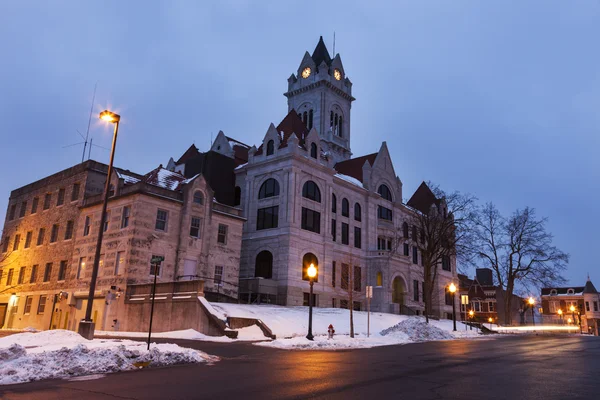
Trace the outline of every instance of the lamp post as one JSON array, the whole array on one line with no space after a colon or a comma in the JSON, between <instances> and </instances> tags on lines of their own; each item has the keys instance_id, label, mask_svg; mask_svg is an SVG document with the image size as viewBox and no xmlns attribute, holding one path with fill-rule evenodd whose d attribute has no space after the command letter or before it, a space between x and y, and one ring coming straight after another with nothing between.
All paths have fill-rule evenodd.
<instances>
[{"instance_id":1,"label":"lamp post","mask_svg":"<svg viewBox=\"0 0 600 400\"><path fill-rule=\"evenodd\" d=\"M106 218L107 206L109 196L110 182L113 166L120 116L106 109L99 114L99 118L103 120L114 124L114 131L110 159L104 192L102 208L93 266L87 303L86 311L84 319L79 322L78 333L89 340L93 340L95 325L91 318L94 295L98 273L100 256L104 230L104 226Z\"/></svg>"},{"instance_id":2,"label":"lamp post","mask_svg":"<svg viewBox=\"0 0 600 400\"><path fill-rule=\"evenodd\" d=\"M456 324L455 305L455 293L457 288L456 287L452 282L449 286L449 290L451 294L452 298L452 306L453 314L452 312L453 318L453 331L456 331Z\"/></svg>"},{"instance_id":3,"label":"lamp post","mask_svg":"<svg viewBox=\"0 0 600 400\"><path fill-rule=\"evenodd\" d=\"M489 316L488 321L490 325L490 330L492 329L492 325L493 319L494 318L490 317Z\"/></svg>"},{"instance_id":4,"label":"lamp post","mask_svg":"<svg viewBox=\"0 0 600 400\"><path fill-rule=\"evenodd\" d=\"M531 308L532 312L532 325L535 325L534 314L534 308L535 300L531 296L528 300L528 302Z\"/></svg>"},{"instance_id":5,"label":"lamp post","mask_svg":"<svg viewBox=\"0 0 600 400\"><path fill-rule=\"evenodd\" d=\"M559 316L559 320L561 325L563 325L563 313L562 309L559 309L557 312L557 313Z\"/></svg>"},{"instance_id":6,"label":"lamp post","mask_svg":"<svg viewBox=\"0 0 600 400\"><path fill-rule=\"evenodd\" d=\"M471 319L470 330L472 330L472 327L474 315L474 311L472 310L470 310L469 313L469 318Z\"/></svg>"},{"instance_id":7,"label":"lamp post","mask_svg":"<svg viewBox=\"0 0 600 400\"><path fill-rule=\"evenodd\" d=\"M314 337L312 333L312 318L313 296L313 291L314 279L317 275L317 268L311 263L307 270L307 274L309 278L310 289L309 300L309 320L308 333L306 337L309 340L314 340Z\"/></svg>"},{"instance_id":8,"label":"lamp post","mask_svg":"<svg viewBox=\"0 0 600 400\"><path fill-rule=\"evenodd\" d=\"M571 305L569 309L572 313L572 318L571 320L574 325L575 323L575 309L574 305Z\"/></svg>"}]
</instances>

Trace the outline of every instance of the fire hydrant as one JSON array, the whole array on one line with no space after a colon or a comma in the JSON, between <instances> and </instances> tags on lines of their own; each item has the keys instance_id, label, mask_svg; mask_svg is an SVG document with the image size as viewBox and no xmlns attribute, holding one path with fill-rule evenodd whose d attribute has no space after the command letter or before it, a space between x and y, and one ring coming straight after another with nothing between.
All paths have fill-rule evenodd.
<instances>
[{"instance_id":1,"label":"fire hydrant","mask_svg":"<svg viewBox=\"0 0 600 400\"><path fill-rule=\"evenodd\" d=\"M334 328L332 324L330 324L328 328L328 339L332 339L335 332Z\"/></svg>"}]
</instances>

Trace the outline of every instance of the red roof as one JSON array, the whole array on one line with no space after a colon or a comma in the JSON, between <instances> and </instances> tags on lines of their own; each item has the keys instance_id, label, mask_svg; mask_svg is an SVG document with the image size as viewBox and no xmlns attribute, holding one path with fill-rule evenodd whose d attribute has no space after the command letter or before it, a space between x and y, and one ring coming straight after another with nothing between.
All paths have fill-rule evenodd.
<instances>
[{"instance_id":1,"label":"red roof","mask_svg":"<svg viewBox=\"0 0 600 400\"><path fill-rule=\"evenodd\" d=\"M335 170L341 174L350 176L357 179L363 183L363 173L362 168L366 160L372 166L373 166L378 153L373 153L371 154L339 162L334 166Z\"/></svg>"},{"instance_id":2,"label":"red roof","mask_svg":"<svg viewBox=\"0 0 600 400\"><path fill-rule=\"evenodd\" d=\"M305 139L309 132L306 126L302 121L295 110L293 108L279 124L276 129L280 136L281 142L279 148L287 147L287 142L292 133L295 133L299 140L299 144L303 146L305 142ZM257 150L255 154L259 155L263 153L262 144Z\"/></svg>"},{"instance_id":3,"label":"red roof","mask_svg":"<svg viewBox=\"0 0 600 400\"><path fill-rule=\"evenodd\" d=\"M430 208L432 204L439 204L439 201L431 190L424 181L419 187L412 196L407 203L408 206L413 208L424 213L428 213Z\"/></svg>"},{"instance_id":4,"label":"red roof","mask_svg":"<svg viewBox=\"0 0 600 400\"><path fill-rule=\"evenodd\" d=\"M199 151L198 150L194 144L192 144L184 154L177 160L176 164L178 165L183 163L189 159L198 155Z\"/></svg>"}]
</instances>

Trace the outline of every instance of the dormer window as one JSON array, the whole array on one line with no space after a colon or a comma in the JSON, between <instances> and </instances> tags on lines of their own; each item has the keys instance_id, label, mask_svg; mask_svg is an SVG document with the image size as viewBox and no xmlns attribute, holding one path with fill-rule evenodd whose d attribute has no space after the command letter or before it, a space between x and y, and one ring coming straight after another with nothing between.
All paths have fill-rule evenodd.
<instances>
[{"instance_id":1,"label":"dormer window","mask_svg":"<svg viewBox=\"0 0 600 400\"><path fill-rule=\"evenodd\" d=\"M550 295L554 296L552 295L556 295L558 294L556 289L551 289L550 294Z\"/></svg>"},{"instance_id":2,"label":"dormer window","mask_svg":"<svg viewBox=\"0 0 600 400\"><path fill-rule=\"evenodd\" d=\"M267 156L275 154L274 153L274 142L273 140L269 140L267 144Z\"/></svg>"},{"instance_id":3,"label":"dormer window","mask_svg":"<svg viewBox=\"0 0 600 400\"><path fill-rule=\"evenodd\" d=\"M315 143L311 143L311 145L310 156L315 159L317 159L317 145Z\"/></svg>"},{"instance_id":4,"label":"dormer window","mask_svg":"<svg viewBox=\"0 0 600 400\"><path fill-rule=\"evenodd\" d=\"M570 288L567 290L567 294L574 294L574 289Z\"/></svg>"},{"instance_id":5,"label":"dormer window","mask_svg":"<svg viewBox=\"0 0 600 400\"><path fill-rule=\"evenodd\" d=\"M202 206L204 198L202 192L198 191L196 191L195 193L194 191L193 202Z\"/></svg>"}]
</instances>

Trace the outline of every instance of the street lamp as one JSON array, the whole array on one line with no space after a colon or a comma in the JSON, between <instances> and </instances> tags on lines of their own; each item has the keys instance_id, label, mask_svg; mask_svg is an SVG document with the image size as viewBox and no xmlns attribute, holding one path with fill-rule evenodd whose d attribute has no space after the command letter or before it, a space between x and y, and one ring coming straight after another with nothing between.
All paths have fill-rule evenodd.
<instances>
[{"instance_id":1,"label":"street lamp","mask_svg":"<svg viewBox=\"0 0 600 400\"><path fill-rule=\"evenodd\" d=\"M451 293L452 297L452 306L453 314L452 312L453 318L453 331L456 331L456 324L455 305L455 293L457 288L456 287L452 282L449 286L449 292Z\"/></svg>"},{"instance_id":2,"label":"street lamp","mask_svg":"<svg viewBox=\"0 0 600 400\"><path fill-rule=\"evenodd\" d=\"M562 309L559 309L557 312L557 313L559 316L560 323L562 326L563 322L563 313Z\"/></svg>"},{"instance_id":3,"label":"street lamp","mask_svg":"<svg viewBox=\"0 0 600 400\"><path fill-rule=\"evenodd\" d=\"M572 313L572 320L571 318L569 322L573 322L574 325L575 323L575 311L576 309L574 305L572 304L569 309Z\"/></svg>"},{"instance_id":4,"label":"street lamp","mask_svg":"<svg viewBox=\"0 0 600 400\"><path fill-rule=\"evenodd\" d=\"M490 330L492 329L492 325L493 319L494 318L490 317L489 316L488 321L490 324Z\"/></svg>"},{"instance_id":5,"label":"street lamp","mask_svg":"<svg viewBox=\"0 0 600 400\"><path fill-rule=\"evenodd\" d=\"M108 110L104 110L99 114L99 118L107 122L114 123L114 131L110 159L104 192L101 216L93 266L86 311L84 319L79 322L78 333L89 340L93 340L95 325L91 318L94 295L98 273L101 249L107 210L107 205L109 196L110 182L113 166L114 157L120 117L119 115Z\"/></svg>"},{"instance_id":6,"label":"street lamp","mask_svg":"<svg viewBox=\"0 0 600 400\"><path fill-rule=\"evenodd\" d=\"M314 279L317 275L317 269L312 262L307 270L307 274L309 278L310 289L309 300L309 320L308 333L306 337L309 340L314 340L314 337L312 333L312 318L313 296L313 291Z\"/></svg>"},{"instance_id":7,"label":"street lamp","mask_svg":"<svg viewBox=\"0 0 600 400\"><path fill-rule=\"evenodd\" d=\"M472 327L474 315L475 314L473 310L470 310L468 314L469 314L469 318L471 319L470 330L472 330Z\"/></svg>"},{"instance_id":8,"label":"street lamp","mask_svg":"<svg viewBox=\"0 0 600 400\"><path fill-rule=\"evenodd\" d=\"M535 299L534 301L533 297L530 297L528 301L532 310L532 325L535 325L534 314L534 309Z\"/></svg>"}]
</instances>

